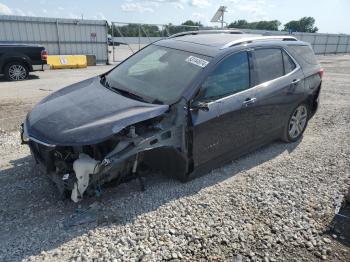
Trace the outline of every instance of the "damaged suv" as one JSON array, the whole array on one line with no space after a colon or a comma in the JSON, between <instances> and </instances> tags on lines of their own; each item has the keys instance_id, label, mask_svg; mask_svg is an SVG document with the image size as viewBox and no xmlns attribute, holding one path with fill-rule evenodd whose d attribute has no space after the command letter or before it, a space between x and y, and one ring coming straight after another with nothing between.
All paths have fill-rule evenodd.
<instances>
[{"instance_id":1,"label":"damaged suv","mask_svg":"<svg viewBox=\"0 0 350 262\"><path fill-rule=\"evenodd\" d=\"M68 194L75 203L80 200L84 194L98 190L102 184L112 180L120 182L131 177L136 177L140 169L157 170L186 182L194 174L206 172L258 147L280 138L287 142L294 142L302 136L308 121L317 109L323 73L309 44L297 40L290 36L269 36L249 35L218 31L217 33L189 32L176 35L149 45L133 55L106 73L64 88L43 99L27 116L22 126L22 142L29 145L36 162L44 166L46 173L55 182L61 194Z\"/></svg>"}]
</instances>

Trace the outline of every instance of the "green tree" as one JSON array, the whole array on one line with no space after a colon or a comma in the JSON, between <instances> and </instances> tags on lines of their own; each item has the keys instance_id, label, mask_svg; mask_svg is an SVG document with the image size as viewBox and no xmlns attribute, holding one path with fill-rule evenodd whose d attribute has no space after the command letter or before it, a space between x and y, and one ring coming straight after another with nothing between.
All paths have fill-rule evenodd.
<instances>
[{"instance_id":1,"label":"green tree","mask_svg":"<svg viewBox=\"0 0 350 262\"><path fill-rule=\"evenodd\" d=\"M196 22L195 22L191 20L188 20L186 21L180 25L194 26L203 27L203 26L200 21Z\"/></svg>"},{"instance_id":2,"label":"green tree","mask_svg":"<svg viewBox=\"0 0 350 262\"><path fill-rule=\"evenodd\" d=\"M284 25L284 31L288 31L291 30L294 32L305 32L316 33L318 30L318 28L314 26L315 22L315 19L312 17L304 17L299 20L293 20L289 22Z\"/></svg>"},{"instance_id":3,"label":"green tree","mask_svg":"<svg viewBox=\"0 0 350 262\"><path fill-rule=\"evenodd\" d=\"M112 26L109 27L109 34L112 35L112 31L115 37L121 36L120 33L125 37L136 37L140 35L141 36L146 37L144 36L153 37L158 37L162 36L162 32L159 27L155 25L151 25L143 24L142 25L136 24L132 24L122 25L114 24L113 26L113 30L112 30Z\"/></svg>"},{"instance_id":4,"label":"green tree","mask_svg":"<svg viewBox=\"0 0 350 262\"><path fill-rule=\"evenodd\" d=\"M265 30L278 31L278 29L281 24L278 20L273 20L271 21L261 21L257 22L256 27L256 29L261 30Z\"/></svg>"},{"instance_id":5,"label":"green tree","mask_svg":"<svg viewBox=\"0 0 350 262\"><path fill-rule=\"evenodd\" d=\"M195 31L199 29L201 27L203 27L203 25L198 21L199 22L195 22L191 20L188 20L186 21L180 25L174 25L170 23L166 25L163 31L164 36L172 35L178 33L188 31ZM194 26L192 27L187 27L189 26Z\"/></svg>"},{"instance_id":6,"label":"green tree","mask_svg":"<svg viewBox=\"0 0 350 262\"><path fill-rule=\"evenodd\" d=\"M249 23L245 20L237 20L233 22L228 25L229 28L249 28Z\"/></svg>"},{"instance_id":7,"label":"green tree","mask_svg":"<svg viewBox=\"0 0 350 262\"><path fill-rule=\"evenodd\" d=\"M228 27L231 28L251 29L260 30L267 30L278 31L278 27L282 24L277 20L265 21L249 22L245 21L247 20L237 20L231 23L230 23Z\"/></svg>"}]
</instances>

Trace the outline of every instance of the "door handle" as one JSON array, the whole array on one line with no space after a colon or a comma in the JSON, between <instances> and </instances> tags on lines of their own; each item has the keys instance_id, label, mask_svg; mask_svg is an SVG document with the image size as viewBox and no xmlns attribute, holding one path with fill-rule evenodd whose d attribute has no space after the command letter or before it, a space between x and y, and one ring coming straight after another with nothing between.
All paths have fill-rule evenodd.
<instances>
[{"instance_id":1,"label":"door handle","mask_svg":"<svg viewBox=\"0 0 350 262\"><path fill-rule=\"evenodd\" d=\"M244 101L243 102L243 106L248 106L255 103L257 99L255 98L248 98Z\"/></svg>"},{"instance_id":2,"label":"door handle","mask_svg":"<svg viewBox=\"0 0 350 262\"><path fill-rule=\"evenodd\" d=\"M302 79L294 79L292 82L293 86L294 85L298 84L301 80Z\"/></svg>"},{"instance_id":3,"label":"door handle","mask_svg":"<svg viewBox=\"0 0 350 262\"><path fill-rule=\"evenodd\" d=\"M287 93L288 94L293 94L295 91L298 85L298 83L302 80L300 79L294 79L289 86Z\"/></svg>"}]
</instances>

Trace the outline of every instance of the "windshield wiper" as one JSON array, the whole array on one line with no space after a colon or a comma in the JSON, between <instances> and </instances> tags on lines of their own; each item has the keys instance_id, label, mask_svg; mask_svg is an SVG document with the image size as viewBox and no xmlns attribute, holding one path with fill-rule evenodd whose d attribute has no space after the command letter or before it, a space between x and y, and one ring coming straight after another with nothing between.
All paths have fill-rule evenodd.
<instances>
[{"instance_id":1,"label":"windshield wiper","mask_svg":"<svg viewBox=\"0 0 350 262\"><path fill-rule=\"evenodd\" d=\"M101 82L104 86L113 91L115 91L124 96L125 96L136 99L141 101L146 102L144 98L140 96L128 91L124 89L118 88L111 86L111 85L108 80L106 76L107 75L103 75L102 77L101 75Z\"/></svg>"},{"instance_id":2,"label":"windshield wiper","mask_svg":"<svg viewBox=\"0 0 350 262\"><path fill-rule=\"evenodd\" d=\"M147 101L143 97L133 93L127 90L111 86L109 86L109 88L115 91L124 96L134 99L144 102L149 102Z\"/></svg>"}]
</instances>

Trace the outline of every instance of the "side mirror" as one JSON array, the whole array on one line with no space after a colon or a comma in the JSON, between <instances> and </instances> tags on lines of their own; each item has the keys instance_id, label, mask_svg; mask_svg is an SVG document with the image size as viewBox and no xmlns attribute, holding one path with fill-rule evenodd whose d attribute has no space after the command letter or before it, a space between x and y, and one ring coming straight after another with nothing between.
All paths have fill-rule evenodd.
<instances>
[{"instance_id":1,"label":"side mirror","mask_svg":"<svg viewBox=\"0 0 350 262\"><path fill-rule=\"evenodd\" d=\"M195 110L196 111L201 110L205 112L208 112L209 110L208 104L207 103L198 101L193 101L195 102L192 102L191 106L191 110Z\"/></svg>"}]
</instances>

